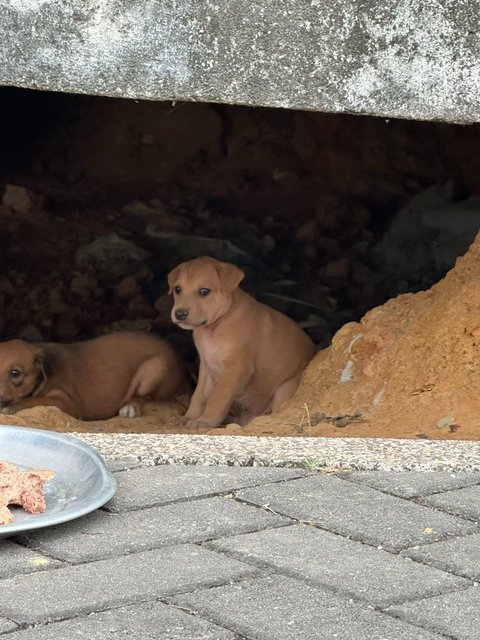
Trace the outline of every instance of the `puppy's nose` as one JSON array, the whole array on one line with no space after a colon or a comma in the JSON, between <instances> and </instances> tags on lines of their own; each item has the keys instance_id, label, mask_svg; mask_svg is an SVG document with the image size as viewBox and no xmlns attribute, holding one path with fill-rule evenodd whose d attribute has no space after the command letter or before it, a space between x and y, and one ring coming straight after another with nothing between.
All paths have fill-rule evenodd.
<instances>
[{"instance_id":1,"label":"puppy's nose","mask_svg":"<svg viewBox=\"0 0 480 640\"><path fill-rule=\"evenodd\" d=\"M175 316L177 320L182 321L186 319L188 315L188 311L185 309L181 308L176 310L175 311Z\"/></svg>"}]
</instances>

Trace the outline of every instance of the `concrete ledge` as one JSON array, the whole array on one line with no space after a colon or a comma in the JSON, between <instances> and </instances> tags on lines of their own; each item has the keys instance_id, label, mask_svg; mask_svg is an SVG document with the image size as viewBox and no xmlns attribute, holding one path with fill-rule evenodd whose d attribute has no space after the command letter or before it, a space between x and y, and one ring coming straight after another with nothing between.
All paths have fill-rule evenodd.
<instances>
[{"instance_id":1,"label":"concrete ledge","mask_svg":"<svg viewBox=\"0 0 480 640\"><path fill-rule=\"evenodd\" d=\"M157 100L207 101L290 108L460 122L480 122L480 49L477 0L425 0L419 3L408 0L387 3L382 0L329 0L248 0L203 0L148 0L140 3L129 0L0 0L0 59L0 84L49 90Z\"/></svg>"},{"instance_id":2,"label":"concrete ledge","mask_svg":"<svg viewBox=\"0 0 480 640\"><path fill-rule=\"evenodd\" d=\"M365 470L400 471L404 470L427 471L480 471L480 442L452 441L424 441L381 439L306 438L273 438L261 437L139 434L72 434L93 446L109 461L120 461L127 460L145 465L178 464L254 466L299 467L310 469L339 468Z\"/></svg>"}]
</instances>

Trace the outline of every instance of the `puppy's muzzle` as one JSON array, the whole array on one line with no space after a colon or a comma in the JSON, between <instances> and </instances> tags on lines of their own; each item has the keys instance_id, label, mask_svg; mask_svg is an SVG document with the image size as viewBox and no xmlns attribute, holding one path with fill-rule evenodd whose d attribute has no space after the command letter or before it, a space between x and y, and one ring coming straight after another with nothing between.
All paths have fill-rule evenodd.
<instances>
[{"instance_id":1,"label":"puppy's muzzle","mask_svg":"<svg viewBox=\"0 0 480 640\"><path fill-rule=\"evenodd\" d=\"M12 403L12 398L0 397L0 410L5 408Z\"/></svg>"},{"instance_id":2,"label":"puppy's muzzle","mask_svg":"<svg viewBox=\"0 0 480 640\"><path fill-rule=\"evenodd\" d=\"M183 322L188 316L188 312L186 309L180 308L181 309L176 309L174 313L175 317L179 322Z\"/></svg>"}]
</instances>

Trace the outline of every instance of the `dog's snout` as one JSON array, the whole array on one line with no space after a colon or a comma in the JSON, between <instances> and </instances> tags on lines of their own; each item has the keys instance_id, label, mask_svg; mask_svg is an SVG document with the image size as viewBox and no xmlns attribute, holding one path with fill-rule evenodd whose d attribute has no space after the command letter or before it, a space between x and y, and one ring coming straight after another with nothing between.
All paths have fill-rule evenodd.
<instances>
[{"instance_id":1,"label":"dog's snout","mask_svg":"<svg viewBox=\"0 0 480 640\"><path fill-rule=\"evenodd\" d=\"M186 319L188 315L188 311L185 309L181 308L175 310L175 318L180 321L182 321Z\"/></svg>"}]
</instances>

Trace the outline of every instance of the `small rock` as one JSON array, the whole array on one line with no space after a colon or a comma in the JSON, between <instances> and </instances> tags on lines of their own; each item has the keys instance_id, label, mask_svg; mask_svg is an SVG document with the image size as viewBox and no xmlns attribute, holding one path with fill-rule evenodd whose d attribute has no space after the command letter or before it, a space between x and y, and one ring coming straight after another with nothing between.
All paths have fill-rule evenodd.
<instances>
[{"instance_id":1,"label":"small rock","mask_svg":"<svg viewBox=\"0 0 480 640\"><path fill-rule=\"evenodd\" d=\"M49 313L53 315L61 315L69 312L70 308L68 304L59 299L58 300L52 299L49 304Z\"/></svg>"},{"instance_id":2,"label":"small rock","mask_svg":"<svg viewBox=\"0 0 480 640\"><path fill-rule=\"evenodd\" d=\"M11 296L15 295L15 289L12 283L8 277L4 276L4 277L0 278L0 291L6 295Z\"/></svg>"},{"instance_id":3,"label":"small rock","mask_svg":"<svg viewBox=\"0 0 480 640\"><path fill-rule=\"evenodd\" d=\"M151 145L153 144L155 140L153 135L150 133L145 133L144 135L143 133L141 140L142 144L147 145Z\"/></svg>"},{"instance_id":4,"label":"small rock","mask_svg":"<svg viewBox=\"0 0 480 640\"><path fill-rule=\"evenodd\" d=\"M48 333L51 329L53 325L53 321L52 321L51 317L42 317L40 320L40 324L43 329Z\"/></svg>"},{"instance_id":5,"label":"small rock","mask_svg":"<svg viewBox=\"0 0 480 640\"><path fill-rule=\"evenodd\" d=\"M127 313L128 319L140 319L151 318L155 316L154 310L146 298L139 294L138 293L135 297L130 300L128 304Z\"/></svg>"},{"instance_id":6,"label":"small rock","mask_svg":"<svg viewBox=\"0 0 480 640\"><path fill-rule=\"evenodd\" d=\"M269 252L275 249L276 244L275 240L271 235L267 234L262 237L261 241L264 248L266 252Z\"/></svg>"},{"instance_id":7,"label":"small rock","mask_svg":"<svg viewBox=\"0 0 480 640\"><path fill-rule=\"evenodd\" d=\"M138 200L127 204L122 211L129 214L154 219L155 223L159 230L172 233L177 232L183 233L189 231L191 227L191 220L184 216L173 213L167 210L163 202L159 198L154 198L148 203Z\"/></svg>"},{"instance_id":8,"label":"small rock","mask_svg":"<svg viewBox=\"0 0 480 640\"><path fill-rule=\"evenodd\" d=\"M371 218L370 212L366 207L362 206L357 206L354 210L352 216L354 225L357 227L366 227L370 224Z\"/></svg>"},{"instance_id":9,"label":"small rock","mask_svg":"<svg viewBox=\"0 0 480 640\"><path fill-rule=\"evenodd\" d=\"M78 326L75 317L73 313L66 313L59 317L55 323L55 331L56 337L60 340L66 340L68 341L74 339L78 336Z\"/></svg>"},{"instance_id":10,"label":"small rock","mask_svg":"<svg viewBox=\"0 0 480 640\"><path fill-rule=\"evenodd\" d=\"M74 293L82 296L90 294L97 286L97 280L95 277L87 275L88 274L77 273L72 280L70 284L70 290Z\"/></svg>"},{"instance_id":11,"label":"small rock","mask_svg":"<svg viewBox=\"0 0 480 640\"><path fill-rule=\"evenodd\" d=\"M123 207L122 212L129 214L142 216L143 215L147 215L151 214L155 210L150 205L143 201L139 200L136 200L129 203Z\"/></svg>"},{"instance_id":12,"label":"small rock","mask_svg":"<svg viewBox=\"0 0 480 640\"><path fill-rule=\"evenodd\" d=\"M118 284L115 288L115 291L118 297L122 300L127 300L132 298L139 294L141 290L134 276L128 276L122 280Z\"/></svg>"},{"instance_id":13,"label":"small rock","mask_svg":"<svg viewBox=\"0 0 480 640\"><path fill-rule=\"evenodd\" d=\"M28 278L27 274L23 273L14 272L10 272L10 278L16 287L22 287L26 283Z\"/></svg>"},{"instance_id":14,"label":"small rock","mask_svg":"<svg viewBox=\"0 0 480 640\"><path fill-rule=\"evenodd\" d=\"M345 256L336 260L330 261L324 268L324 272L327 279L336 278L346 278L349 272L349 261Z\"/></svg>"},{"instance_id":15,"label":"small rock","mask_svg":"<svg viewBox=\"0 0 480 640\"><path fill-rule=\"evenodd\" d=\"M449 415L447 415L438 420L436 424L436 427L440 429L450 427L455 425L456 421L454 417Z\"/></svg>"},{"instance_id":16,"label":"small rock","mask_svg":"<svg viewBox=\"0 0 480 640\"><path fill-rule=\"evenodd\" d=\"M131 320L127 319L123 319L117 322L112 323L103 327L101 331L102 334L108 334L113 332L127 330L147 332L151 332L152 328L152 321L148 319L144 318Z\"/></svg>"},{"instance_id":17,"label":"small rock","mask_svg":"<svg viewBox=\"0 0 480 640\"><path fill-rule=\"evenodd\" d=\"M102 284L114 282L136 271L145 261L149 257L149 253L132 242L121 237L115 233L97 237L93 242L81 247L76 253L75 260L77 265L82 271L97 272Z\"/></svg>"},{"instance_id":18,"label":"small rock","mask_svg":"<svg viewBox=\"0 0 480 640\"><path fill-rule=\"evenodd\" d=\"M307 258L313 259L317 258L318 254L318 250L315 244L314 244L310 242L306 243L303 250L304 254Z\"/></svg>"},{"instance_id":19,"label":"small rock","mask_svg":"<svg viewBox=\"0 0 480 640\"><path fill-rule=\"evenodd\" d=\"M341 224L344 211L344 208L336 196L327 196L316 206L315 216L321 228L326 229L337 229L340 224Z\"/></svg>"},{"instance_id":20,"label":"small rock","mask_svg":"<svg viewBox=\"0 0 480 640\"><path fill-rule=\"evenodd\" d=\"M341 254L341 248L339 243L336 239L323 236L317 237L316 243L319 250L325 254L329 258L335 258Z\"/></svg>"},{"instance_id":21,"label":"small rock","mask_svg":"<svg viewBox=\"0 0 480 640\"><path fill-rule=\"evenodd\" d=\"M6 187L2 201L4 205L19 213L27 213L35 209L41 209L44 202L44 198L22 186L8 184Z\"/></svg>"},{"instance_id":22,"label":"small rock","mask_svg":"<svg viewBox=\"0 0 480 640\"><path fill-rule=\"evenodd\" d=\"M367 266L360 262L355 262L352 269L352 278L355 283L359 285L365 285L371 280L372 276L370 269Z\"/></svg>"},{"instance_id":23,"label":"small rock","mask_svg":"<svg viewBox=\"0 0 480 640\"><path fill-rule=\"evenodd\" d=\"M39 342L43 341L43 336L39 329L35 325L30 324L20 329L17 335L18 338L30 342Z\"/></svg>"},{"instance_id":24,"label":"small rock","mask_svg":"<svg viewBox=\"0 0 480 640\"><path fill-rule=\"evenodd\" d=\"M304 242L312 242L316 239L318 234L317 223L315 220L310 220L299 228L296 235L297 239Z\"/></svg>"},{"instance_id":25,"label":"small rock","mask_svg":"<svg viewBox=\"0 0 480 640\"><path fill-rule=\"evenodd\" d=\"M399 293L403 293L408 292L410 288L408 282L404 280L398 280L396 283L396 289Z\"/></svg>"},{"instance_id":26,"label":"small rock","mask_svg":"<svg viewBox=\"0 0 480 640\"><path fill-rule=\"evenodd\" d=\"M154 307L158 314L156 322L162 326L171 326L172 321L171 320L170 315L173 303L172 297L168 294L164 294L155 301Z\"/></svg>"}]
</instances>

